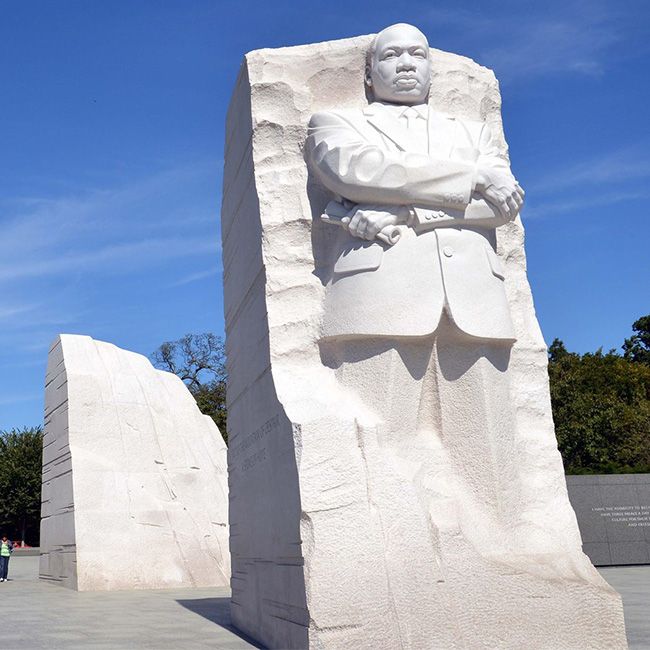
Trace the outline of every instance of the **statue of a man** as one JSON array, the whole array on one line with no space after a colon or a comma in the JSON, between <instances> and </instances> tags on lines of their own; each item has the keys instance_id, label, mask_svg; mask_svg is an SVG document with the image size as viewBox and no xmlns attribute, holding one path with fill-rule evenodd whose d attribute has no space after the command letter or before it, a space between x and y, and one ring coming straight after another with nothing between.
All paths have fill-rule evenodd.
<instances>
[{"instance_id":1,"label":"statue of a man","mask_svg":"<svg viewBox=\"0 0 650 650\"><path fill-rule=\"evenodd\" d=\"M515 335L504 287L504 271L495 250L494 229L517 216L525 195L510 171L508 160L498 149L487 124L457 118L431 110L427 103L431 77L428 40L416 27L398 23L378 33L368 53L365 81L374 99L364 110L323 111L312 116L305 153L314 177L334 195L322 218L341 226L334 244L332 275L326 289L321 346L324 363L336 369L339 382L358 396L378 422L380 445L423 460L435 446L434 458L461 479L458 490L464 490L480 509L505 501L498 484L508 474L508 454L514 444L515 430L507 368ZM497 473L493 463L505 463Z\"/></svg>"},{"instance_id":2,"label":"statue of a man","mask_svg":"<svg viewBox=\"0 0 650 650\"><path fill-rule=\"evenodd\" d=\"M462 120L433 111L427 104L431 73L427 39L416 27L397 23L378 34L368 54L366 82L376 100L363 111L319 112L312 117L307 145L310 167L321 183L341 199L340 221L354 238L342 237L325 315L324 336L358 335L391 336L422 336L435 331L446 301L446 310L458 327L469 335L490 339L514 339L503 287L503 271L493 248L490 229L516 217L522 205L523 192L510 172L508 162L498 152L486 123ZM385 243L380 235L401 224L406 225L398 246ZM358 275L371 270L370 278ZM373 242L363 246L358 239ZM401 297L397 303L390 295Z\"/></svg>"}]
</instances>

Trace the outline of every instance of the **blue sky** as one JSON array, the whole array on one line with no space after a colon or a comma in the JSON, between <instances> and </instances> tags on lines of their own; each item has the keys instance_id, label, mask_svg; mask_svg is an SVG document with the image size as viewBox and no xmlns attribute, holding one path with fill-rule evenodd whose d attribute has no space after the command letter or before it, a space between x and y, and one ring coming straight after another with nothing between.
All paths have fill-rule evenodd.
<instances>
[{"instance_id":1,"label":"blue sky","mask_svg":"<svg viewBox=\"0 0 650 650\"><path fill-rule=\"evenodd\" d=\"M528 193L525 211L529 273L539 319L547 342L559 336L576 352L620 346L635 319L650 312L650 125L650 3L644 1L432 2L287 2L174 0L36 1L19 3L3 0L0 27L0 79L3 91L0 136L0 429L41 423L43 382L48 345L59 332L87 334L145 354L188 332L223 331L219 215L225 114L242 55L248 50L326 40L373 32L400 20L420 25L434 47L467 55L495 70L502 84L504 119L514 172Z\"/></svg>"}]
</instances>

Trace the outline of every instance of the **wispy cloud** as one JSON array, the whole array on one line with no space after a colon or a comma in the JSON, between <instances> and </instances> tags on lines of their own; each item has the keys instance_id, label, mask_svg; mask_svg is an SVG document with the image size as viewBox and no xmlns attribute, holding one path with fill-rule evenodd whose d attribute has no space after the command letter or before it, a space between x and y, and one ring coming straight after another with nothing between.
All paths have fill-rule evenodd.
<instances>
[{"instance_id":1,"label":"wispy cloud","mask_svg":"<svg viewBox=\"0 0 650 650\"><path fill-rule=\"evenodd\" d=\"M615 205L621 205L629 202L646 199L650 198L650 192L613 192L608 193L577 197L559 201L542 201L524 208L523 215L525 219L538 218L577 212Z\"/></svg>"},{"instance_id":2,"label":"wispy cloud","mask_svg":"<svg viewBox=\"0 0 650 650\"><path fill-rule=\"evenodd\" d=\"M650 198L650 191L647 187L650 176L650 157L643 142L610 151L603 151L593 157L568 165L562 169L542 177L527 186L528 201L523 213L526 218L534 218L571 213L578 213L587 209L604 208L608 206L646 200Z\"/></svg>"},{"instance_id":3,"label":"wispy cloud","mask_svg":"<svg viewBox=\"0 0 650 650\"><path fill-rule=\"evenodd\" d=\"M14 321L17 317L21 317L25 314L33 311L39 306L35 304L27 304L25 305L5 305L0 308L0 321L6 326L7 323Z\"/></svg>"},{"instance_id":4,"label":"wispy cloud","mask_svg":"<svg viewBox=\"0 0 650 650\"><path fill-rule=\"evenodd\" d=\"M79 271L98 272L114 272L157 265L182 256L216 254L218 250L217 199L208 205L187 201L187 197L197 193L192 190L213 180L215 165L201 162L196 164L159 172L117 187L90 189L73 196L4 198L0 203L0 219L3 235L0 241L0 282Z\"/></svg>"},{"instance_id":5,"label":"wispy cloud","mask_svg":"<svg viewBox=\"0 0 650 650\"><path fill-rule=\"evenodd\" d=\"M63 256L20 264L13 263L7 264L0 263L0 281L14 280L20 278L48 276L76 271L91 272L125 273L139 268L157 265L168 262L179 257L200 255L208 253L216 254L218 250L216 242L200 238L168 238L164 239L149 239L128 243L111 244L88 252L72 253Z\"/></svg>"},{"instance_id":6,"label":"wispy cloud","mask_svg":"<svg viewBox=\"0 0 650 650\"><path fill-rule=\"evenodd\" d=\"M202 280L209 278L214 278L218 273L218 269L214 267L207 270L202 271L186 275L173 282L168 286L172 287L176 287L185 285Z\"/></svg>"},{"instance_id":7,"label":"wispy cloud","mask_svg":"<svg viewBox=\"0 0 650 650\"><path fill-rule=\"evenodd\" d=\"M649 28L640 21L635 21L635 14L633 10L600 0L567 0L553 10L545 4L524 2L493 4L482 13L462 8L445 10L437 8L430 11L431 34L449 29L466 51L473 52L481 63L494 69L502 82L525 81L548 75L601 75L613 59L630 56L632 41L644 48L648 46L643 42Z\"/></svg>"},{"instance_id":8,"label":"wispy cloud","mask_svg":"<svg viewBox=\"0 0 650 650\"><path fill-rule=\"evenodd\" d=\"M42 400L43 398L42 393L31 393L27 394L6 395L0 396L0 405L12 405L18 403Z\"/></svg>"},{"instance_id":9,"label":"wispy cloud","mask_svg":"<svg viewBox=\"0 0 650 650\"><path fill-rule=\"evenodd\" d=\"M555 192L569 188L583 188L587 186L601 186L613 184L624 184L650 178L650 157L647 146L636 144L631 146L622 148L612 151L604 151L597 156L571 165L557 172L542 178L531 188L538 192L550 191Z\"/></svg>"}]
</instances>

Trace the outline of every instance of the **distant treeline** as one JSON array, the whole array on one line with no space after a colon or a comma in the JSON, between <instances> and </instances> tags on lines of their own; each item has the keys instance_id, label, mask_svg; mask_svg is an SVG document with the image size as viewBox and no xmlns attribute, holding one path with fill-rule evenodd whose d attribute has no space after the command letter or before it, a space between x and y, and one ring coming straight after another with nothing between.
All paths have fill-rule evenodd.
<instances>
[{"instance_id":1,"label":"distant treeline","mask_svg":"<svg viewBox=\"0 0 650 650\"><path fill-rule=\"evenodd\" d=\"M40 524L41 493L42 432L40 427L0 432L0 535L5 534L15 542L25 541L29 545L38 545Z\"/></svg>"},{"instance_id":2,"label":"distant treeline","mask_svg":"<svg viewBox=\"0 0 650 650\"><path fill-rule=\"evenodd\" d=\"M555 339L549 349L549 372L552 406L558 443L567 474L650 472L650 315L638 319L633 325L634 334L623 343L623 353L598 351L581 355L567 351L562 341Z\"/></svg>"},{"instance_id":3,"label":"distant treeline","mask_svg":"<svg viewBox=\"0 0 650 650\"><path fill-rule=\"evenodd\" d=\"M549 372L552 407L559 448L563 458L566 472L570 474L650 472L650 314L633 323L634 334L623 343L622 352L600 350L582 355L568 351L562 341L555 339L549 349ZM41 486L42 431L38 427L0 432L0 535L7 534L11 539L37 545L39 541ZM227 415L225 397L226 375L222 340L214 334L188 335L177 341L164 343L151 357L158 367L178 374L185 381L202 411L214 418L226 440Z\"/></svg>"}]
</instances>

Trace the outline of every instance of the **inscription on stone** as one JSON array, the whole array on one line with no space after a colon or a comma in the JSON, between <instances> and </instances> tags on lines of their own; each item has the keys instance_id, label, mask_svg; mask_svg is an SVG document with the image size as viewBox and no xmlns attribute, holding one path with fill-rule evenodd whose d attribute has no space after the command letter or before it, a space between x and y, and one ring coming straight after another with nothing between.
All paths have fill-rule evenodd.
<instances>
[{"instance_id":1,"label":"inscription on stone","mask_svg":"<svg viewBox=\"0 0 650 650\"><path fill-rule=\"evenodd\" d=\"M280 415L276 414L265 422L257 429L244 437L242 441L234 445L229 451L231 464L238 463L240 458L244 456L243 461L238 465L241 472L246 472L256 465L267 459L267 452L266 445L256 449L252 454L245 455L254 446L258 445L272 432L279 426L280 419Z\"/></svg>"},{"instance_id":2,"label":"inscription on stone","mask_svg":"<svg viewBox=\"0 0 650 650\"><path fill-rule=\"evenodd\" d=\"M576 513L582 537L584 551L596 565L650 564L650 474L645 474L620 475L567 476L567 485L570 499Z\"/></svg>"},{"instance_id":3,"label":"inscription on stone","mask_svg":"<svg viewBox=\"0 0 650 650\"><path fill-rule=\"evenodd\" d=\"M650 505L642 505L637 507L633 506L593 507L592 511L600 514L601 517L607 518L613 523L626 523L628 527L645 526L650 526Z\"/></svg>"}]
</instances>

